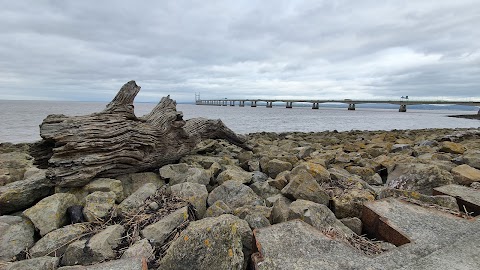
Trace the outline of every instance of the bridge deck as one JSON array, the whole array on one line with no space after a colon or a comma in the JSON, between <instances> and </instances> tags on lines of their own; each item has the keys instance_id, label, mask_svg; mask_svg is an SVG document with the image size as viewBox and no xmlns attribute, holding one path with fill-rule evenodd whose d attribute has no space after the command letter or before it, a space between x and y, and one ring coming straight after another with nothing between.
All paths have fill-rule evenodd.
<instances>
[{"instance_id":1,"label":"bridge deck","mask_svg":"<svg viewBox=\"0 0 480 270\"><path fill-rule=\"evenodd\" d=\"M312 103L312 109L319 109L319 103L341 103L348 104L348 110L355 110L355 104L364 104L368 103L381 104L395 104L400 106L399 111L402 112L407 112L407 105L435 104L436 105L457 105L476 106L480 106L480 101L471 101L449 100L411 100L407 99L395 100L376 100L346 99L327 99L323 100L319 99L310 99L312 100L304 99L214 99L206 100L196 99L196 105L205 105L228 106L226 105L234 106L237 101L239 106L244 107L246 103L250 103L250 107L257 107L257 103L261 102L266 103L266 108L272 108L274 103L282 102L286 104L286 108L292 108L294 103ZM479 108L478 114L480 114L480 110Z\"/></svg>"},{"instance_id":2,"label":"bridge deck","mask_svg":"<svg viewBox=\"0 0 480 270\"><path fill-rule=\"evenodd\" d=\"M410 100L406 99L402 100L385 100L343 99L211 99L207 100L197 100L196 103L200 105L208 105L205 103L212 102L220 102L218 103L227 102L225 103L234 102L263 102L268 103L272 102L295 103L333 103L356 104L364 104L368 103L375 104L385 104L408 105L435 104L446 105L459 105L476 106L480 106L480 101L469 101L447 100Z\"/></svg>"}]
</instances>

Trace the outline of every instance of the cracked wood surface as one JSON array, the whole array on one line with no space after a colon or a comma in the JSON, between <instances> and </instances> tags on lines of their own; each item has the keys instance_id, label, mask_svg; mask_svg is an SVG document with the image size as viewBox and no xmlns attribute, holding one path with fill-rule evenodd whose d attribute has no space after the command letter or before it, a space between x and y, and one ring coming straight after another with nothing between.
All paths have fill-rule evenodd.
<instances>
[{"instance_id":1,"label":"cracked wood surface","mask_svg":"<svg viewBox=\"0 0 480 270\"><path fill-rule=\"evenodd\" d=\"M37 146L50 148L36 150L43 153L50 153L48 163L48 171L47 175L55 185L65 187L76 187L85 185L95 177L113 177L118 175L155 169L167 164L175 162L192 151L197 143L204 139L224 139L236 145L247 148L244 138L236 134L223 124L222 120L213 120L202 118L196 118L185 121L181 112L176 111L176 102L168 96L161 99L157 106L148 114L139 118L135 116L133 101L141 88L133 80L123 86L115 97L102 112L81 116L49 115L42 123L40 127L40 134L44 141Z\"/></svg>"}]
</instances>

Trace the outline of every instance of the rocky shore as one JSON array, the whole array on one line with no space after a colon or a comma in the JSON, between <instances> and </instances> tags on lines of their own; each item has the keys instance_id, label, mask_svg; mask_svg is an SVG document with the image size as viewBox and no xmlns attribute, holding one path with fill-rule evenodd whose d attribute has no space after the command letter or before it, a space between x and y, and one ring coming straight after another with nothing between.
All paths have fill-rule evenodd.
<instances>
[{"instance_id":1,"label":"rocky shore","mask_svg":"<svg viewBox=\"0 0 480 270\"><path fill-rule=\"evenodd\" d=\"M151 170L105 178L96 178L79 187L60 187L52 183L32 155L31 144L0 143L0 269L281 269L286 269L274 264L274 259L265 259L269 241L279 241L279 233L284 231L285 235L298 235L297 240L309 245L309 239L300 237L305 233L324 235L368 258L397 250L400 244L384 239L370 239L370 224L365 224L365 204L388 198L396 198L423 208L470 220L473 214L458 204L456 197L435 194L435 188L456 184L478 193L480 186L480 129L427 129L422 130L366 131L303 133L256 133L247 135L248 150L219 139L210 139L200 142L193 151L176 162ZM296 269L310 269L306 252L304 262L284 262ZM377 269L360 260L350 269ZM273 228L273 224L279 228L276 234L269 234L261 228ZM281 244L273 247L270 255L285 248ZM400 269L404 263L398 262L397 266L388 269Z\"/></svg>"}]
</instances>

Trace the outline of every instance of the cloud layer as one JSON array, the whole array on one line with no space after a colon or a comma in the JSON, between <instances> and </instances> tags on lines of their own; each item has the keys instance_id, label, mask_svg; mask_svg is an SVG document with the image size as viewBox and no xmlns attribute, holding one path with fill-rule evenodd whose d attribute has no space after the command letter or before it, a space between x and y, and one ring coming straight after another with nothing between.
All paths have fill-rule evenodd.
<instances>
[{"instance_id":1,"label":"cloud layer","mask_svg":"<svg viewBox=\"0 0 480 270\"><path fill-rule=\"evenodd\" d=\"M98 1L25 0L21 1L3 1L0 19L0 99L110 100L123 83L133 79L143 88L136 100L156 102L162 97L169 94L178 101L193 101L195 92L201 92L202 98L252 98L273 97L296 98L389 98L407 95L412 98L443 97L457 98L480 97L480 21L480 5L477 0L434 1L253 1Z\"/></svg>"}]
</instances>

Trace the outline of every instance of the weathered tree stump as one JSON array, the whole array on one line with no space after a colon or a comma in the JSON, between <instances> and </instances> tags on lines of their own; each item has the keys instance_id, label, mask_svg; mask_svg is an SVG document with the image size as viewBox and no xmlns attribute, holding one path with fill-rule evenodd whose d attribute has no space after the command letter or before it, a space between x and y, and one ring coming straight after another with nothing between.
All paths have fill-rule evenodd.
<instances>
[{"instance_id":1,"label":"weathered tree stump","mask_svg":"<svg viewBox=\"0 0 480 270\"><path fill-rule=\"evenodd\" d=\"M50 148L36 151L43 154L41 158L48 159L48 170L47 175L55 185L65 187L76 187L85 185L95 177L114 177L118 175L155 169L167 164L175 162L193 150L197 143L206 138L219 139L225 139L232 143L242 147L246 147L244 138L238 136L219 120L210 120L202 118L196 118L184 121L182 113L176 111L176 102L165 96L150 113L140 118L135 117L133 102L140 89L134 81L130 81L123 86L113 100L109 103L104 111L84 116L49 115L42 123L40 127L40 134L44 141L37 146Z\"/></svg>"}]
</instances>

